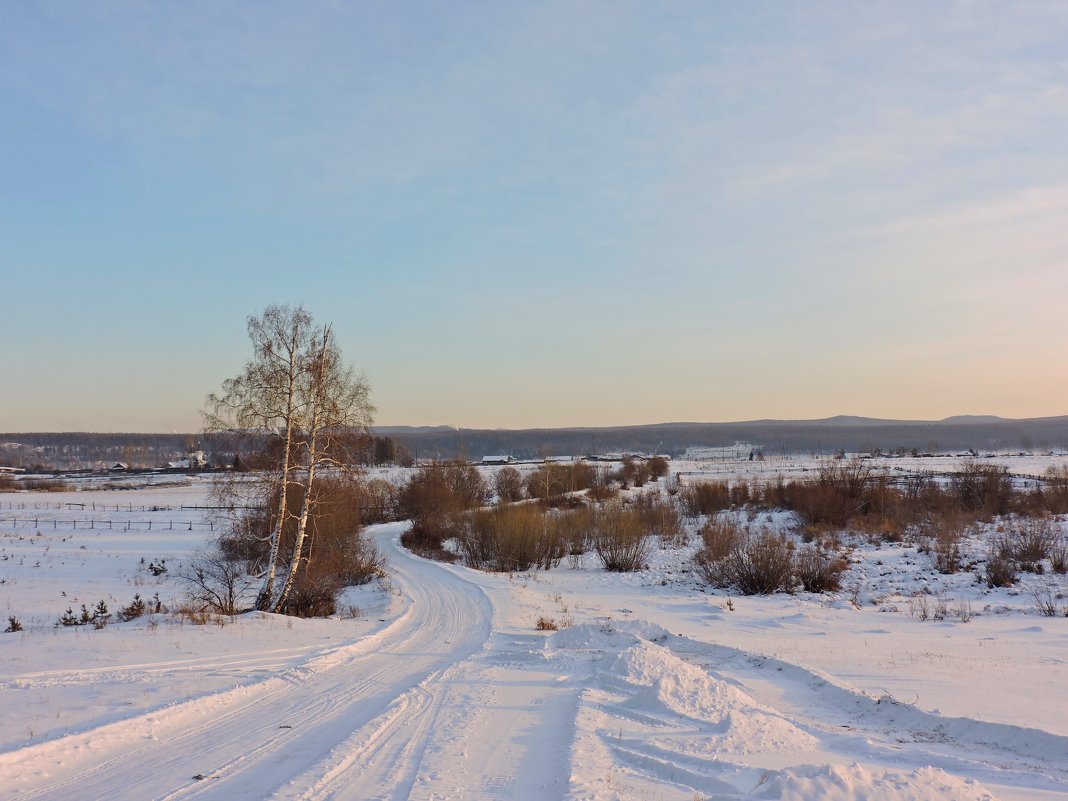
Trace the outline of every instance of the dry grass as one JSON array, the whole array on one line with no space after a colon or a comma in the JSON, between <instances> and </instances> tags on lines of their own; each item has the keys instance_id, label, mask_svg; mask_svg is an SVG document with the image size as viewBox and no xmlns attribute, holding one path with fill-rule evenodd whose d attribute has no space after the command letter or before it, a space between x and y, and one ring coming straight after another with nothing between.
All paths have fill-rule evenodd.
<instances>
[{"instance_id":1,"label":"dry grass","mask_svg":"<svg viewBox=\"0 0 1068 801\"><path fill-rule=\"evenodd\" d=\"M498 572L525 571L537 566L546 569L556 566L566 553L567 544L561 534L561 529L551 514L533 504L521 504L474 511L458 530L457 540L467 566Z\"/></svg>"},{"instance_id":2,"label":"dry grass","mask_svg":"<svg viewBox=\"0 0 1068 801\"><path fill-rule=\"evenodd\" d=\"M794 571L795 577L806 591L816 593L839 591L841 587L841 576L848 567L848 562L844 557L816 546L806 546L796 552L794 560Z\"/></svg>"},{"instance_id":3,"label":"dry grass","mask_svg":"<svg viewBox=\"0 0 1068 801\"><path fill-rule=\"evenodd\" d=\"M730 485L725 481L710 481L690 484L683 487L679 495L682 500L683 507L687 515L692 517L713 515L720 511L731 508L732 503ZM742 480L739 484L744 484L748 489L748 484Z\"/></svg>"},{"instance_id":4,"label":"dry grass","mask_svg":"<svg viewBox=\"0 0 1068 801\"><path fill-rule=\"evenodd\" d=\"M617 572L628 572L640 570L645 567L648 555L647 529L638 510L625 508L619 505L612 505L596 513L593 520L593 529L592 536L594 549L606 570Z\"/></svg>"},{"instance_id":5,"label":"dry grass","mask_svg":"<svg viewBox=\"0 0 1068 801\"><path fill-rule=\"evenodd\" d=\"M729 520L720 519L711 522L702 529L703 548L695 555L695 566L700 576L710 585L721 588L735 587L744 595L766 594L791 590L795 583L795 550L793 544L783 536L767 531L754 532Z\"/></svg>"}]
</instances>

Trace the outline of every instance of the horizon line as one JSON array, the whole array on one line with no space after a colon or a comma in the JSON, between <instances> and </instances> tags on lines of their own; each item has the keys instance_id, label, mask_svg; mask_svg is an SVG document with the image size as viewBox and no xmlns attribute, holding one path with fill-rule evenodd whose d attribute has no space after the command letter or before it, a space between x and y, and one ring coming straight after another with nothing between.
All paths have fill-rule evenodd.
<instances>
[{"instance_id":1,"label":"horizon line","mask_svg":"<svg viewBox=\"0 0 1068 801\"><path fill-rule=\"evenodd\" d=\"M1018 418L1010 418L992 414L959 414L936 419L879 418L848 414L838 414L821 418L759 418L743 420L697 421L673 420L650 423L595 425L532 426L519 428L495 427L457 426L443 423L433 424L381 424L369 426L372 432L393 429L403 429L415 431L493 431L501 432L556 431L606 429L651 428L662 426L721 426L767 424L806 424L833 423L837 421L854 421L859 424L926 425L953 423L1015 423L1052 421L1068 418L1068 414ZM39 430L32 430L0 432L1 436L15 436L35 434L130 434L168 436L188 436L212 433L201 430L176 431L124 430Z\"/></svg>"}]
</instances>

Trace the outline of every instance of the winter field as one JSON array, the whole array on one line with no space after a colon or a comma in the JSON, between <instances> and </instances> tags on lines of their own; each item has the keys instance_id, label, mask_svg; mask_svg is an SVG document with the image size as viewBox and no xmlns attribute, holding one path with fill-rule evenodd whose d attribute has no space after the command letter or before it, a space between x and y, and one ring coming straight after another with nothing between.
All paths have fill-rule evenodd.
<instances>
[{"instance_id":1,"label":"winter field","mask_svg":"<svg viewBox=\"0 0 1068 801\"><path fill-rule=\"evenodd\" d=\"M62 614L103 602L115 614L136 595L174 610L181 604L175 571L211 534L207 479L169 479L159 486L0 494L0 617L17 616L24 630L0 636L0 799L564 799L670 801L757 799L856 801L939 799L1068 799L1068 584L1063 574L1023 574L1013 587L990 589L968 570L944 576L912 544L854 541L842 592L739 597L703 586L691 568L696 542L656 544L645 571L607 573L593 553L546 571L492 574L418 558L398 545L404 522L370 527L390 566L387 581L347 591L342 614L330 619L296 619L260 613L197 622L164 612L101 627L53 625ZM812 461L722 462L672 462L682 479L811 471ZM998 459L1024 482L1068 458L1035 456ZM890 472L952 469L954 460L894 459L882 464ZM788 513L753 513L753 524L775 529L791 525ZM987 552L982 530L962 544L965 562ZM560 631L536 631L537 618L552 619ZM1041 601L1056 605L1058 617L1040 614Z\"/></svg>"}]
</instances>

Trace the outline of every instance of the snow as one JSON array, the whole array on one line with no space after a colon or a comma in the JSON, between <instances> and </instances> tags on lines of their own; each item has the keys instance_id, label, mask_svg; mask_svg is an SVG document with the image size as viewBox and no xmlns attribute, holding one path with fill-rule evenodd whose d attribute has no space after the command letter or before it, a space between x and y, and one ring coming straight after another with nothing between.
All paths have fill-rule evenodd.
<instances>
[{"instance_id":1,"label":"snow","mask_svg":"<svg viewBox=\"0 0 1068 801\"><path fill-rule=\"evenodd\" d=\"M343 603L352 613L315 621L252 613L200 627L165 614L96 629L53 627L62 611L105 599L114 613L137 593L175 607L181 597L170 571L154 577L146 563L177 565L211 536L209 510L179 508L209 505L207 479L138 490L0 495L0 605L26 627L0 639L0 799L284 798L289 799L724 799L1068 799L1068 619L1037 616L1029 590L1051 582L1055 593L1066 590L1064 576L1026 576L1017 588L989 590L968 572L941 577L913 546L854 544L845 584L860 583L855 607L849 593L736 598L699 586L687 563L695 545L654 548L647 571L610 575L591 554L580 565L520 574L485 574L412 556L398 545L403 523L370 528L391 564L388 582L352 590ZM922 588L972 607L971 619L922 620L909 613L909 596ZM539 615L568 625L555 633L534 630ZM784 527L787 515L760 515L753 524ZM966 558L982 549L981 531L966 547ZM110 530L82 525L93 518L113 521Z\"/></svg>"}]
</instances>

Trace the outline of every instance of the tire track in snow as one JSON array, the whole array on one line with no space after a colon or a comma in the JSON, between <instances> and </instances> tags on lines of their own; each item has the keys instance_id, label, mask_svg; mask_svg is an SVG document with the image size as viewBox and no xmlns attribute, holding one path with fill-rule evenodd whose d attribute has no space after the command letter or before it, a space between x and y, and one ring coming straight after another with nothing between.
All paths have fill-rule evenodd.
<instances>
[{"instance_id":1,"label":"tire track in snow","mask_svg":"<svg viewBox=\"0 0 1068 801\"><path fill-rule=\"evenodd\" d=\"M251 666L265 666L270 667L282 665L287 657L297 657L315 652L319 655L335 649L316 644L301 647L229 654L225 657L202 656L189 659L118 665L111 665L93 668L54 670L0 676L0 688L32 682L36 686L49 686L96 681L103 677L123 678L127 673L147 674L230 669L242 669Z\"/></svg>"}]
</instances>

